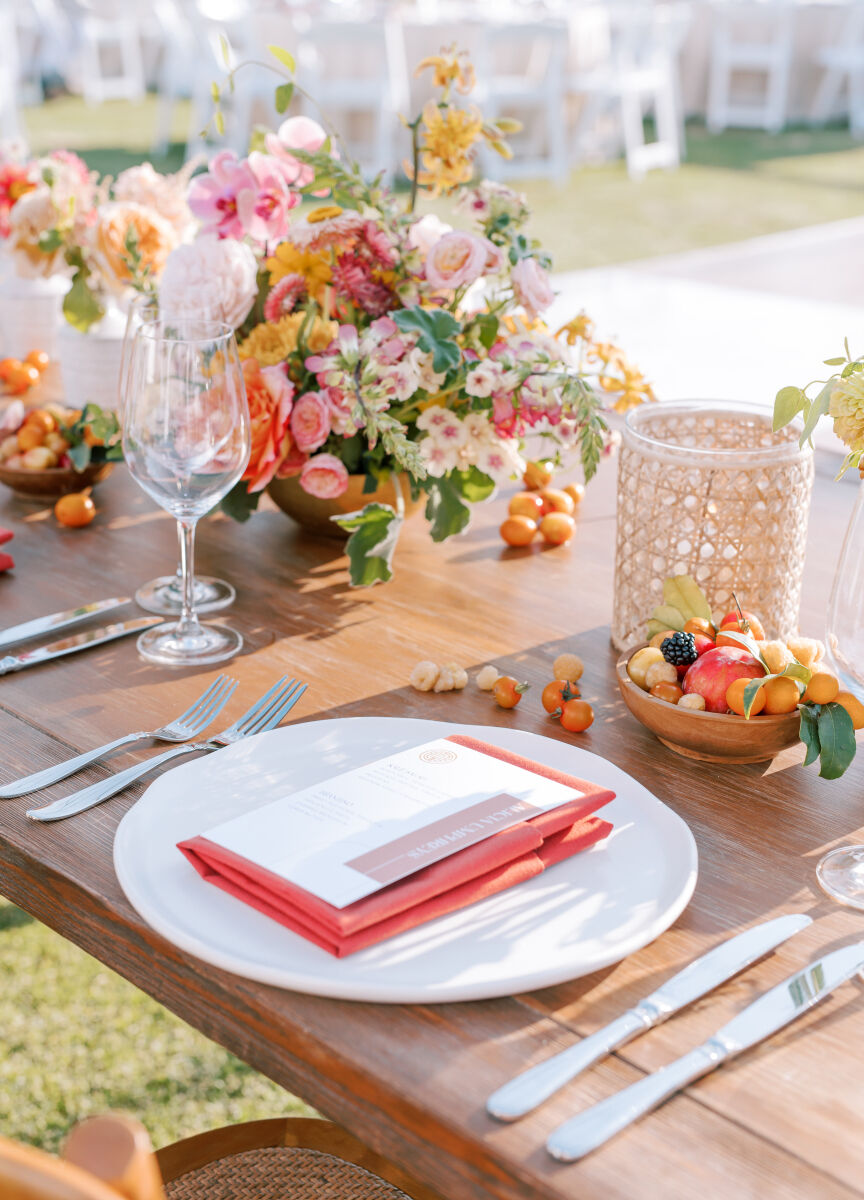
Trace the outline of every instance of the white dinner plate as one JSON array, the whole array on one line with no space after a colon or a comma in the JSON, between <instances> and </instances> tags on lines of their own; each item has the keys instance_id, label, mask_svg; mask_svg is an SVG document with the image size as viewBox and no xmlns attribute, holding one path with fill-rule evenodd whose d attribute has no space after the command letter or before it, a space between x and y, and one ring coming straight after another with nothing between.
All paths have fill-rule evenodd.
<instances>
[{"instance_id":1,"label":"white dinner plate","mask_svg":"<svg viewBox=\"0 0 864 1200\"><path fill-rule=\"evenodd\" d=\"M417 720L369 717L294 724L252 738L170 770L156 780L120 822L114 845L115 868L124 892L145 921L173 944L209 963L248 978L315 995L376 1002L422 1003L492 998L556 984L614 964L654 939L678 917L692 895L697 875L697 851L692 834L683 820L617 766L579 747L524 731ZM615 826L610 838L552 867L534 879L340 960L203 880L176 847L177 843L297 788L310 786L342 771L453 732L471 735L615 790L617 798L598 813Z\"/></svg>"}]
</instances>

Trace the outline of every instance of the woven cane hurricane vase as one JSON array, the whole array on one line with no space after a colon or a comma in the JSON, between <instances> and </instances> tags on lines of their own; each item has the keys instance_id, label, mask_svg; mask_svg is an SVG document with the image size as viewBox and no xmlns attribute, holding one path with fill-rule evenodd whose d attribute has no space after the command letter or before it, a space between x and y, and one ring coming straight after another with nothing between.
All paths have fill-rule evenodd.
<instances>
[{"instance_id":1,"label":"woven cane hurricane vase","mask_svg":"<svg viewBox=\"0 0 864 1200\"><path fill-rule=\"evenodd\" d=\"M662 580L677 574L689 574L701 585L713 610L727 611L733 591L741 605L759 611L771 636L789 636L797 627L813 468L812 449L798 447L799 428L793 425L774 433L769 412L744 405L705 401L644 406L631 412L625 423L618 470L616 562L612 641L619 651L643 639L646 622L655 606L662 604Z\"/></svg>"}]
</instances>

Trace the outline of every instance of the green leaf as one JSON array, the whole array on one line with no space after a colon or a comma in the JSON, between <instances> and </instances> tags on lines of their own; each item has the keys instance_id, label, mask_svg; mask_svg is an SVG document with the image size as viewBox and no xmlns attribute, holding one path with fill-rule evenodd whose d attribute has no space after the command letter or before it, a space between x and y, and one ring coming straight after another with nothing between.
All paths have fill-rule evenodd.
<instances>
[{"instance_id":1,"label":"green leaf","mask_svg":"<svg viewBox=\"0 0 864 1200\"><path fill-rule=\"evenodd\" d=\"M776 432L788 424L803 408L808 399L802 389L792 386L782 388L776 395L773 416L773 430Z\"/></svg>"},{"instance_id":2,"label":"green leaf","mask_svg":"<svg viewBox=\"0 0 864 1200\"><path fill-rule=\"evenodd\" d=\"M290 82L278 86L275 91L275 106L278 113L281 114L285 113L291 102L294 90L294 84Z\"/></svg>"},{"instance_id":3,"label":"green leaf","mask_svg":"<svg viewBox=\"0 0 864 1200\"><path fill-rule=\"evenodd\" d=\"M352 587L371 586L378 582L387 582L392 576L391 562L403 520L391 506L373 502L361 510L333 519L341 528L348 530L351 534L346 545L349 562L350 583Z\"/></svg>"},{"instance_id":4,"label":"green leaf","mask_svg":"<svg viewBox=\"0 0 864 1200\"><path fill-rule=\"evenodd\" d=\"M499 320L497 316L491 313L480 313L474 319L474 323L477 327L479 340L485 349L489 350L494 343L498 334L499 324Z\"/></svg>"},{"instance_id":5,"label":"green leaf","mask_svg":"<svg viewBox=\"0 0 864 1200\"><path fill-rule=\"evenodd\" d=\"M818 396L810 405L809 409L806 413L804 425L799 441L799 445L803 446L810 438L820 418L828 412L830 397L835 385L834 380L829 380L823 387Z\"/></svg>"},{"instance_id":6,"label":"green leaf","mask_svg":"<svg viewBox=\"0 0 864 1200\"><path fill-rule=\"evenodd\" d=\"M724 636L731 639L741 647L749 651L765 668L768 672L768 667L763 658L759 647L752 635L742 633L735 631L724 631Z\"/></svg>"},{"instance_id":7,"label":"green leaf","mask_svg":"<svg viewBox=\"0 0 864 1200\"><path fill-rule=\"evenodd\" d=\"M225 130L224 114L220 110L215 113L214 120L217 131L220 135L224 136Z\"/></svg>"},{"instance_id":8,"label":"green leaf","mask_svg":"<svg viewBox=\"0 0 864 1200\"><path fill-rule=\"evenodd\" d=\"M758 693L768 677L761 677L759 678L750 680L745 687L743 695L743 705L745 718L749 719L751 714L752 707Z\"/></svg>"},{"instance_id":9,"label":"green leaf","mask_svg":"<svg viewBox=\"0 0 864 1200\"><path fill-rule=\"evenodd\" d=\"M231 65L230 48L228 40L224 33L220 33L219 37L219 41L222 58L226 68L230 69Z\"/></svg>"},{"instance_id":10,"label":"green leaf","mask_svg":"<svg viewBox=\"0 0 864 1200\"><path fill-rule=\"evenodd\" d=\"M817 719L820 745L820 777L831 779L839 778L848 767L855 755L856 745L853 722L848 712L839 704L833 702L818 707L819 711Z\"/></svg>"},{"instance_id":11,"label":"green leaf","mask_svg":"<svg viewBox=\"0 0 864 1200\"><path fill-rule=\"evenodd\" d=\"M402 332L418 332L418 345L425 351L433 354L433 368L438 373L446 372L459 364L461 360L461 350L454 338L461 330L461 324L449 312L439 309L429 310L416 306L399 310L393 314L393 319Z\"/></svg>"},{"instance_id":12,"label":"green leaf","mask_svg":"<svg viewBox=\"0 0 864 1200\"><path fill-rule=\"evenodd\" d=\"M219 506L229 517L241 523L248 521L257 508L261 497L261 492L249 493L246 482L241 480L224 496Z\"/></svg>"},{"instance_id":13,"label":"green leaf","mask_svg":"<svg viewBox=\"0 0 864 1200\"><path fill-rule=\"evenodd\" d=\"M807 748L803 766L807 766L813 763L819 756L821 748L818 729L818 720L819 706L808 704L800 706L800 738Z\"/></svg>"},{"instance_id":14,"label":"green leaf","mask_svg":"<svg viewBox=\"0 0 864 1200\"><path fill-rule=\"evenodd\" d=\"M104 316L104 309L97 297L87 283L87 271L79 269L73 277L72 285L64 298L62 308L67 321L75 328L85 333Z\"/></svg>"},{"instance_id":15,"label":"green leaf","mask_svg":"<svg viewBox=\"0 0 864 1200\"><path fill-rule=\"evenodd\" d=\"M365 477L362 490L362 494L371 494L377 491L380 485L380 480L374 473L368 472Z\"/></svg>"},{"instance_id":16,"label":"green leaf","mask_svg":"<svg viewBox=\"0 0 864 1200\"><path fill-rule=\"evenodd\" d=\"M67 452L75 470L80 472L86 469L90 462L91 458L91 447L85 443L83 442L69 447Z\"/></svg>"},{"instance_id":17,"label":"green leaf","mask_svg":"<svg viewBox=\"0 0 864 1200\"><path fill-rule=\"evenodd\" d=\"M847 361L843 356L839 357L831 358L827 360L823 360L824 365L833 366L841 366Z\"/></svg>"},{"instance_id":18,"label":"green leaf","mask_svg":"<svg viewBox=\"0 0 864 1200\"><path fill-rule=\"evenodd\" d=\"M296 63L294 58L289 51L282 47L275 44L268 44L267 49L275 58L293 74L296 72Z\"/></svg>"},{"instance_id":19,"label":"green leaf","mask_svg":"<svg viewBox=\"0 0 864 1200\"><path fill-rule=\"evenodd\" d=\"M214 103L218 105L220 101L220 89L218 84L214 81L211 84L211 97Z\"/></svg>"},{"instance_id":20,"label":"green leaf","mask_svg":"<svg viewBox=\"0 0 864 1200\"><path fill-rule=\"evenodd\" d=\"M120 427L115 412L103 410L100 406L92 403L87 403L84 408L81 417L75 426L83 431L88 426L93 436L106 443L110 442L120 434Z\"/></svg>"},{"instance_id":21,"label":"green leaf","mask_svg":"<svg viewBox=\"0 0 864 1200\"><path fill-rule=\"evenodd\" d=\"M471 504L487 500L492 494L496 486L494 480L479 470L475 465L465 470L453 470L449 476L460 495Z\"/></svg>"},{"instance_id":22,"label":"green leaf","mask_svg":"<svg viewBox=\"0 0 864 1200\"><path fill-rule=\"evenodd\" d=\"M42 253L51 254L61 247L63 239L56 227L40 233L37 243L39 248Z\"/></svg>"},{"instance_id":23,"label":"green leaf","mask_svg":"<svg viewBox=\"0 0 864 1200\"><path fill-rule=\"evenodd\" d=\"M446 476L432 480L429 495L425 509L425 515L431 526L430 532L433 540L439 542L463 531L470 521L470 509L463 502L450 478Z\"/></svg>"}]
</instances>

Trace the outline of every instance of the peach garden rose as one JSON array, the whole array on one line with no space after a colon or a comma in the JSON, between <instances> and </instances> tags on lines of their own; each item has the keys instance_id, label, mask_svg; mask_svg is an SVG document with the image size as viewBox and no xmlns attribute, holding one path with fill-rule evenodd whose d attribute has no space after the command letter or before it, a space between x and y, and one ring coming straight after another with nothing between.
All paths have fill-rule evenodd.
<instances>
[{"instance_id":1,"label":"peach garden rose","mask_svg":"<svg viewBox=\"0 0 864 1200\"><path fill-rule=\"evenodd\" d=\"M248 466L242 478L246 481L250 492L260 492L268 485L291 447L290 420L294 390L281 365L261 368L256 359L245 359L242 364L251 424L251 452Z\"/></svg>"},{"instance_id":2,"label":"peach garden rose","mask_svg":"<svg viewBox=\"0 0 864 1200\"><path fill-rule=\"evenodd\" d=\"M301 452L309 453L321 447L331 432L330 408L325 398L315 392L306 392L295 401L291 415L291 431L294 443Z\"/></svg>"},{"instance_id":3,"label":"peach garden rose","mask_svg":"<svg viewBox=\"0 0 864 1200\"><path fill-rule=\"evenodd\" d=\"M485 239L467 232L451 231L440 238L429 251L425 266L427 281L435 288L455 290L475 282L485 271L490 247Z\"/></svg>"},{"instance_id":4,"label":"peach garden rose","mask_svg":"<svg viewBox=\"0 0 864 1200\"><path fill-rule=\"evenodd\" d=\"M335 498L347 490L349 478L347 469L341 460L329 453L322 453L314 456L305 463L300 473L300 483L304 490L311 495L323 499Z\"/></svg>"}]
</instances>

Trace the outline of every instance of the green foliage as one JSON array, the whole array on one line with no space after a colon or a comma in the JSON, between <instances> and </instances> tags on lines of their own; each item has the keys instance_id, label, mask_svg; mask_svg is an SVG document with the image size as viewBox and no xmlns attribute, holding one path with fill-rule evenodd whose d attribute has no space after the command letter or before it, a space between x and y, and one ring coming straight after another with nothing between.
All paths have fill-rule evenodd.
<instances>
[{"instance_id":1,"label":"green foliage","mask_svg":"<svg viewBox=\"0 0 864 1200\"><path fill-rule=\"evenodd\" d=\"M461 361L461 350L455 339L462 327L459 321L450 313L442 309L429 310L416 306L399 310L392 314L394 321L402 332L418 332L418 344L422 350L433 354L433 369L439 373L448 371L458 366Z\"/></svg>"},{"instance_id":2,"label":"green foliage","mask_svg":"<svg viewBox=\"0 0 864 1200\"><path fill-rule=\"evenodd\" d=\"M82 263L73 276L71 286L64 298L62 307L64 315L69 323L81 332L85 333L103 317L105 310L95 293L88 284L89 272Z\"/></svg>"},{"instance_id":3,"label":"green foliage","mask_svg":"<svg viewBox=\"0 0 864 1200\"><path fill-rule=\"evenodd\" d=\"M63 242L62 236L57 228L52 228L39 234L37 242L39 249L44 253L49 255L55 252L62 246Z\"/></svg>"},{"instance_id":4,"label":"green foliage","mask_svg":"<svg viewBox=\"0 0 864 1200\"><path fill-rule=\"evenodd\" d=\"M470 503L482 502L490 497L496 488L493 480L482 472L475 465L465 470L457 470L451 471L449 477L459 494Z\"/></svg>"},{"instance_id":5,"label":"green foliage","mask_svg":"<svg viewBox=\"0 0 864 1200\"><path fill-rule=\"evenodd\" d=\"M294 83L288 82L277 86L275 93L275 106L277 113L284 114L287 110L293 97L294 91Z\"/></svg>"},{"instance_id":6,"label":"green foliage","mask_svg":"<svg viewBox=\"0 0 864 1200\"><path fill-rule=\"evenodd\" d=\"M366 505L362 510L333 519L340 527L349 531L351 535L346 545L348 558L351 587L364 587L387 581L392 577L392 560L402 523L402 519L391 506L377 503Z\"/></svg>"},{"instance_id":7,"label":"green foliage","mask_svg":"<svg viewBox=\"0 0 864 1200\"><path fill-rule=\"evenodd\" d=\"M68 454L74 468L80 472L92 463L98 463L123 460L123 454L120 438L120 427L115 413L101 409L98 405L87 403L80 416L73 424L62 427L61 432L69 444ZM85 439L89 433L94 439L98 439L104 444L92 446Z\"/></svg>"},{"instance_id":8,"label":"green foliage","mask_svg":"<svg viewBox=\"0 0 864 1200\"><path fill-rule=\"evenodd\" d=\"M497 337L500 323L498 317L492 313L481 312L474 318L473 323L478 330L478 338L482 346L487 350L491 349Z\"/></svg>"},{"instance_id":9,"label":"green foliage","mask_svg":"<svg viewBox=\"0 0 864 1200\"><path fill-rule=\"evenodd\" d=\"M271 55L293 75L296 71L296 63L294 58L288 50L276 44L268 44L267 49Z\"/></svg>"},{"instance_id":10,"label":"green foliage","mask_svg":"<svg viewBox=\"0 0 864 1200\"><path fill-rule=\"evenodd\" d=\"M229 517L241 523L245 523L258 508L261 492L250 493L246 481L241 480L224 496L219 506Z\"/></svg>"},{"instance_id":11,"label":"green foliage","mask_svg":"<svg viewBox=\"0 0 864 1200\"><path fill-rule=\"evenodd\" d=\"M800 706L801 722L800 735L807 748L804 765L810 765L818 757L820 761L820 778L835 779L843 775L855 756L856 748L855 732L851 717L844 707L836 702L821 705L810 703Z\"/></svg>"},{"instance_id":12,"label":"green foliage","mask_svg":"<svg viewBox=\"0 0 864 1200\"><path fill-rule=\"evenodd\" d=\"M468 526L470 519L470 510L461 498L458 485L449 475L431 480L425 512L425 516L430 523L430 532L433 540L439 542L463 531Z\"/></svg>"}]
</instances>

